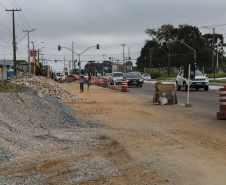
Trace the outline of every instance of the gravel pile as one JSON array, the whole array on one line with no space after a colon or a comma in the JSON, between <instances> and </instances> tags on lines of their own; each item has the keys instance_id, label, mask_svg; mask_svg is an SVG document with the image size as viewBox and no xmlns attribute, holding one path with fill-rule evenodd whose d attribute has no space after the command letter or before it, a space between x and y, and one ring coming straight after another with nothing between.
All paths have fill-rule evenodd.
<instances>
[{"instance_id":1,"label":"gravel pile","mask_svg":"<svg viewBox=\"0 0 226 185\"><path fill-rule=\"evenodd\" d=\"M51 161L54 160L59 161L86 154L87 155L92 155L92 149L106 142L96 139L103 133L105 129L103 124L90 121L84 122L71 115L75 111L55 98L41 93L32 89L23 92L11 93L6 93L0 92L0 184L45 184L38 181L50 178L57 172L52 171L44 174L37 174L37 172L28 170L28 172L22 170L23 167L33 166L37 171L48 163L50 163L48 157L51 156ZM75 160L70 166L66 166L61 170L72 170L79 169L82 171L73 178L69 179L67 184L72 184L76 182L80 182L85 180L98 178L97 170L90 168L93 173L87 172L87 168L89 168L89 164L96 164L99 159L88 157L89 158ZM99 175L102 174L101 170L107 161L102 160L102 163L98 164L95 168L99 168ZM21 167L21 172L16 170ZM10 172L14 170L17 172Z\"/></svg>"},{"instance_id":2,"label":"gravel pile","mask_svg":"<svg viewBox=\"0 0 226 185\"><path fill-rule=\"evenodd\" d=\"M80 99L79 96L69 92L57 82L56 82L51 79L40 76L36 76L26 73L19 73L18 76L10 78L10 83L16 84L18 85L22 85L26 87L31 88L36 91L40 92L40 93L48 95L56 98L60 100L61 101L75 101Z\"/></svg>"}]
</instances>

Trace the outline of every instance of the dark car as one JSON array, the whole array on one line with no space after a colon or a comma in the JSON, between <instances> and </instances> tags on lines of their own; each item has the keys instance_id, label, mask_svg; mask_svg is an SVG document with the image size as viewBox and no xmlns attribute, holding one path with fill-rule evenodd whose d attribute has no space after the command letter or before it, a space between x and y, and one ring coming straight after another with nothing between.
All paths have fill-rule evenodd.
<instances>
[{"instance_id":1,"label":"dark car","mask_svg":"<svg viewBox=\"0 0 226 185\"><path fill-rule=\"evenodd\" d=\"M127 72L126 77L128 84L128 86L135 86L140 87L138 86L142 87L143 83L143 79L138 75L140 74L134 73L128 73Z\"/></svg>"},{"instance_id":2,"label":"dark car","mask_svg":"<svg viewBox=\"0 0 226 185\"><path fill-rule=\"evenodd\" d=\"M70 74L72 75L67 75L66 79L67 81L67 77L73 77L73 82L77 80L79 80L79 76L77 75L76 75Z\"/></svg>"}]
</instances>

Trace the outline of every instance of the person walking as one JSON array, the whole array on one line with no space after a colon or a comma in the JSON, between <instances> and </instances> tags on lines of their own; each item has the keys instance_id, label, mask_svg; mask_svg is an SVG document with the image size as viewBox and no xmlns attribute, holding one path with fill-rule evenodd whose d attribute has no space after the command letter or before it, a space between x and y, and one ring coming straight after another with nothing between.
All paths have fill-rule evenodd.
<instances>
[{"instance_id":1,"label":"person walking","mask_svg":"<svg viewBox=\"0 0 226 185\"><path fill-rule=\"evenodd\" d=\"M84 92L83 91L84 80L85 80L84 72L82 70L80 77L79 75L80 87L80 93Z\"/></svg>"},{"instance_id":2,"label":"person walking","mask_svg":"<svg viewBox=\"0 0 226 185\"><path fill-rule=\"evenodd\" d=\"M88 88L87 92L88 92L92 93L91 92L92 78L91 73L91 71L88 75L87 84Z\"/></svg>"}]
</instances>

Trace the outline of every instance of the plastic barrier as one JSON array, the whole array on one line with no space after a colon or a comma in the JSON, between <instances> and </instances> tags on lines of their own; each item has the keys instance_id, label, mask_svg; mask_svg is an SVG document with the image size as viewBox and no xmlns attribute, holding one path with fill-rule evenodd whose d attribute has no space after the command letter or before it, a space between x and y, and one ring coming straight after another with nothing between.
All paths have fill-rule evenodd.
<instances>
[{"instance_id":1,"label":"plastic barrier","mask_svg":"<svg viewBox=\"0 0 226 185\"><path fill-rule=\"evenodd\" d=\"M129 92L128 86L127 79L122 79L122 87L121 92Z\"/></svg>"},{"instance_id":2,"label":"plastic barrier","mask_svg":"<svg viewBox=\"0 0 226 185\"><path fill-rule=\"evenodd\" d=\"M226 119L226 86L223 87L225 88L221 88L219 89L220 93L219 91L220 99L220 112L217 112L217 118L218 120L225 119Z\"/></svg>"}]
</instances>

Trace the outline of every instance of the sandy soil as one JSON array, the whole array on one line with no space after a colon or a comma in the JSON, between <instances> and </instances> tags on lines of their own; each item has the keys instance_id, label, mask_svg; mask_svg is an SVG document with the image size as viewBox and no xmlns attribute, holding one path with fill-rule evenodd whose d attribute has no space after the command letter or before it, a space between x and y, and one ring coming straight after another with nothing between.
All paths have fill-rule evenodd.
<instances>
[{"instance_id":1,"label":"sandy soil","mask_svg":"<svg viewBox=\"0 0 226 185\"><path fill-rule=\"evenodd\" d=\"M92 86L92 93L87 92L87 88L83 93L80 93L78 84L72 83L61 85L70 91L78 95L84 99L75 102L67 104L77 110L75 116L83 120L90 120L102 123L112 131L100 138L104 140L110 138L112 144L105 147L98 148L95 155L107 158L111 158L114 165L121 169L122 173L114 176L104 176L96 181L88 184L170 184L219 185L226 184L226 122L223 120L217 120L215 112L211 115L206 115L204 110L198 110L194 107L189 108L179 105L154 105L152 101L153 95L147 96L138 96L128 92L122 92L103 87Z\"/></svg>"}]
</instances>

